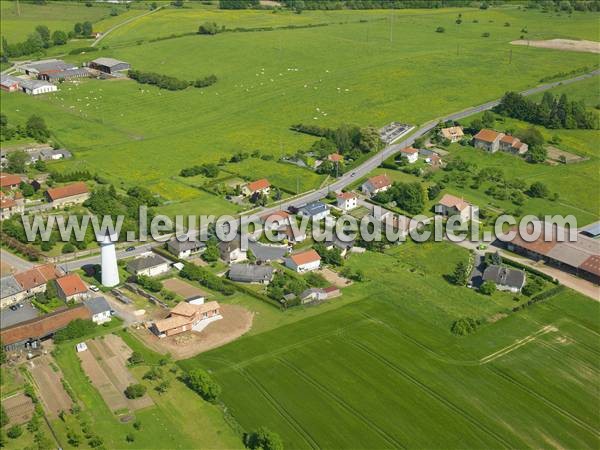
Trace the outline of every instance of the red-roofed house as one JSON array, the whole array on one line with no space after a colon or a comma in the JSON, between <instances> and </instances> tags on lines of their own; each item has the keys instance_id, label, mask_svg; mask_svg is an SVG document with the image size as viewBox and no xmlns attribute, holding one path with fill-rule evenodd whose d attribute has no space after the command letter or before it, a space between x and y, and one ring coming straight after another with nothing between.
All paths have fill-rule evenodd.
<instances>
[{"instance_id":1,"label":"red-roofed house","mask_svg":"<svg viewBox=\"0 0 600 450\"><path fill-rule=\"evenodd\" d=\"M384 192L390 188L392 184L392 182L386 174L382 174L373 177L369 179L361 186L362 192L366 195L372 196L380 192Z\"/></svg>"},{"instance_id":2,"label":"red-roofed house","mask_svg":"<svg viewBox=\"0 0 600 450\"><path fill-rule=\"evenodd\" d=\"M261 216L261 222L265 225L265 229L277 229L288 224L290 215L288 212L281 210Z\"/></svg>"},{"instance_id":3,"label":"red-roofed house","mask_svg":"<svg viewBox=\"0 0 600 450\"><path fill-rule=\"evenodd\" d=\"M158 337L162 338L179 334L188 331L200 331L211 322L222 318L219 303L215 301L211 301L203 304L195 304L184 302L178 303L170 312L168 317L154 322L151 329Z\"/></svg>"},{"instance_id":4,"label":"red-roofed house","mask_svg":"<svg viewBox=\"0 0 600 450\"><path fill-rule=\"evenodd\" d=\"M82 299L87 296L88 290L86 286L78 275L74 273L72 273L56 280L57 288L57 293L60 298L66 301L76 301Z\"/></svg>"},{"instance_id":5,"label":"red-roofed house","mask_svg":"<svg viewBox=\"0 0 600 450\"><path fill-rule=\"evenodd\" d=\"M314 249L310 249L305 251L298 253L290 255L286 260L286 266L291 269L295 271L300 273L319 269L320 265L321 257Z\"/></svg>"},{"instance_id":6,"label":"red-roofed house","mask_svg":"<svg viewBox=\"0 0 600 450\"><path fill-rule=\"evenodd\" d=\"M12 215L19 214L23 214L25 210L24 205L24 200L22 195L15 195L14 198L9 197L0 192L0 220L9 219Z\"/></svg>"},{"instance_id":7,"label":"red-roofed house","mask_svg":"<svg viewBox=\"0 0 600 450\"><path fill-rule=\"evenodd\" d=\"M242 191L244 195L248 196L253 195L257 193L261 193L267 195L269 194L271 185L269 181L263 178L252 182L248 183L244 186Z\"/></svg>"},{"instance_id":8,"label":"red-roofed house","mask_svg":"<svg viewBox=\"0 0 600 450\"><path fill-rule=\"evenodd\" d=\"M48 189L46 195L49 202L56 208L76 204L80 204L89 198L90 194L88 187L84 182L77 182L65 186Z\"/></svg>"},{"instance_id":9,"label":"red-roofed house","mask_svg":"<svg viewBox=\"0 0 600 450\"><path fill-rule=\"evenodd\" d=\"M337 206L344 211L348 211L353 209L358 206L358 198L356 194L351 192L344 192L337 194Z\"/></svg>"},{"instance_id":10,"label":"red-roofed house","mask_svg":"<svg viewBox=\"0 0 600 450\"><path fill-rule=\"evenodd\" d=\"M18 188L22 180L21 176L13 174L0 174L0 188L5 189L14 189Z\"/></svg>"},{"instance_id":11,"label":"red-roofed house","mask_svg":"<svg viewBox=\"0 0 600 450\"><path fill-rule=\"evenodd\" d=\"M473 143L474 147L484 149L489 152L493 153L499 150L500 146L500 140L504 137L504 133L499 133L493 130L489 129L481 129L473 138Z\"/></svg>"},{"instance_id":12,"label":"red-roofed house","mask_svg":"<svg viewBox=\"0 0 600 450\"><path fill-rule=\"evenodd\" d=\"M343 162L344 160L344 156L338 153L333 153L329 155L328 156L328 160L335 163Z\"/></svg>"},{"instance_id":13,"label":"red-roofed house","mask_svg":"<svg viewBox=\"0 0 600 450\"><path fill-rule=\"evenodd\" d=\"M401 149L400 153L402 158L405 158L408 162L409 164L416 163L418 159L418 150L412 147L407 147L402 149Z\"/></svg>"},{"instance_id":14,"label":"red-roofed house","mask_svg":"<svg viewBox=\"0 0 600 450\"><path fill-rule=\"evenodd\" d=\"M528 145L522 142L517 138L510 135L506 135L501 138L499 149L505 151L517 154L525 154L528 150Z\"/></svg>"},{"instance_id":15,"label":"red-roofed house","mask_svg":"<svg viewBox=\"0 0 600 450\"><path fill-rule=\"evenodd\" d=\"M449 194L445 194L436 205L434 209L436 213L445 216L454 216L459 215L462 221L468 220L475 211L477 207L467 202L463 199Z\"/></svg>"}]
</instances>

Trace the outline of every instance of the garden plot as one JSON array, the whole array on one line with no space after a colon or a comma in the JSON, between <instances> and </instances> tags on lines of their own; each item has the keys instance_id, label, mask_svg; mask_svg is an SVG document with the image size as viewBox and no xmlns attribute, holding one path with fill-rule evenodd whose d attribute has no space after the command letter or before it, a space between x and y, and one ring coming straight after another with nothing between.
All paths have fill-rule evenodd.
<instances>
[{"instance_id":1,"label":"garden plot","mask_svg":"<svg viewBox=\"0 0 600 450\"><path fill-rule=\"evenodd\" d=\"M9 425L22 424L28 422L32 417L34 410L34 405L31 398L22 393L18 393L2 401L2 405L9 419Z\"/></svg>"},{"instance_id":2,"label":"garden plot","mask_svg":"<svg viewBox=\"0 0 600 450\"><path fill-rule=\"evenodd\" d=\"M571 153L570 153L553 146L547 146L547 156L549 160L558 162L562 162L566 164L578 163L590 159Z\"/></svg>"},{"instance_id":3,"label":"garden plot","mask_svg":"<svg viewBox=\"0 0 600 450\"><path fill-rule=\"evenodd\" d=\"M127 360L133 351L124 343L120 337L113 335L108 335L101 339L97 339L86 341L89 350L77 353L82 363L82 367L92 383L100 393L107 405L112 411L129 410L135 410L147 407L154 404L152 400L148 395L132 400L125 398L124 391L129 385L137 382L127 368Z\"/></svg>"},{"instance_id":4,"label":"garden plot","mask_svg":"<svg viewBox=\"0 0 600 450\"><path fill-rule=\"evenodd\" d=\"M44 404L49 415L55 417L62 411L68 411L72 405L72 400L64 389L62 383L62 379L61 374L58 370L55 365L51 364L50 356L44 355L30 362L30 371L38 387L41 399Z\"/></svg>"}]
</instances>

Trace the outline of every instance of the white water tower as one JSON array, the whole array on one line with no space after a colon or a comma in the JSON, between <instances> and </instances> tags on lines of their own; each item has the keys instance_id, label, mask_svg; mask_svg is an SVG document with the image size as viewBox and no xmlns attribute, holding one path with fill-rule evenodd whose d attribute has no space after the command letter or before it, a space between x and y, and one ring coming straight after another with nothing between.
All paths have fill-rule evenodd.
<instances>
[{"instance_id":1,"label":"white water tower","mask_svg":"<svg viewBox=\"0 0 600 450\"><path fill-rule=\"evenodd\" d=\"M119 284L119 276L116 253L115 247L115 243L118 239L117 233L111 234L108 233L104 234L97 234L96 238L101 248L101 282L104 287L112 287Z\"/></svg>"}]
</instances>

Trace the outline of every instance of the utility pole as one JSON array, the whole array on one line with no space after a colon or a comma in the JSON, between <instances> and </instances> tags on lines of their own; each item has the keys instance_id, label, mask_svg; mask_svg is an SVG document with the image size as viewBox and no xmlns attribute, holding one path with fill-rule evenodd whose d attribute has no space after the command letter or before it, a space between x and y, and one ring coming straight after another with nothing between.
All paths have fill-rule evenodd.
<instances>
[{"instance_id":1,"label":"utility pole","mask_svg":"<svg viewBox=\"0 0 600 450\"><path fill-rule=\"evenodd\" d=\"M20 16L20 5L19 0L16 0L16 4L17 16Z\"/></svg>"}]
</instances>

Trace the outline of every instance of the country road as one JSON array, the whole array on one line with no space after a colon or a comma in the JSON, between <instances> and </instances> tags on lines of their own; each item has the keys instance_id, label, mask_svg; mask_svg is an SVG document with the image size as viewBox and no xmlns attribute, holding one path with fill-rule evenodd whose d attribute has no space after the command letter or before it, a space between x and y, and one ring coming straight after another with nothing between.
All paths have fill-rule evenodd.
<instances>
[{"instance_id":1,"label":"country road","mask_svg":"<svg viewBox=\"0 0 600 450\"><path fill-rule=\"evenodd\" d=\"M156 12L160 10L166 6L162 5L153 10L147 12L131 18L117 24L113 26L104 32L99 36L96 39L91 45L91 47L94 47L108 35L113 31L123 26L141 18L147 16Z\"/></svg>"}]
</instances>

